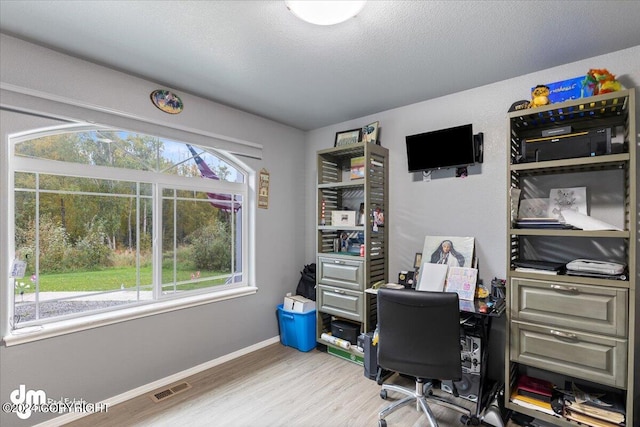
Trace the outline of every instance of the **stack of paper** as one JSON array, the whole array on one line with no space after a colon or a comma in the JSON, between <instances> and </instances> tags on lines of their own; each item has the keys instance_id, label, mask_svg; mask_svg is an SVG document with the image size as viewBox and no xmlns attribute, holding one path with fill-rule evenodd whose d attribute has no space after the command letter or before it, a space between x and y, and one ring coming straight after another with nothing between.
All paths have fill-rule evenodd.
<instances>
[{"instance_id":1,"label":"stack of paper","mask_svg":"<svg viewBox=\"0 0 640 427\"><path fill-rule=\"evenodd\" d=\"M564 410L564 416L573 420L592 427L617 427L625 423L626 414L624 404L619 396L599 390L592 389L582 385L577 385L571 382L567 381L565 385Z\"/></svg>"},{"instance_id":2,"label":"stack of paper","mask_svg":"<svg viewBox=\"0 0 640 427\"><path fill-rule=\"evenodd\" d=\"M519 228L544 229L571 229L575 228L573 225L565 223L566 222L553 218L519 218L516 222L516 227Z\"/></svg>"},{"instance_id":3,"label":"stack of paper","mask_svg":"<svg viewBox=\"0 0 640 427\"><path fill-rule=\"evenodd\" d=\"M544 402L540 400L518 394L517 391L514 391L511 396L511 401L516 404L523 407L540 411L550 415L556 415L551 406L550 402Z\"/></svg>"}]
</instances>

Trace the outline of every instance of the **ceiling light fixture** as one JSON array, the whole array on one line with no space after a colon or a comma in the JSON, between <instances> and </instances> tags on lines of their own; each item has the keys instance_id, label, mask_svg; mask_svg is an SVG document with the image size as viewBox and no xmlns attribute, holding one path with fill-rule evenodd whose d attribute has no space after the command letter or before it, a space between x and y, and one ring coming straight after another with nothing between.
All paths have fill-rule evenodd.
<instances>
[{"instance_id":1,"label":"ceiling light fixture","mask_svg":"<svg viewBox=\"0 0 640 427\"><path fill-rule=\"evenodd\" d=\"M303 0L299 1L285 1L285 5L295 16L307 22L318 25L334 25L345 21L357 15L364 7L366 1L326 1Z\"/></svg>"}]
</instances>

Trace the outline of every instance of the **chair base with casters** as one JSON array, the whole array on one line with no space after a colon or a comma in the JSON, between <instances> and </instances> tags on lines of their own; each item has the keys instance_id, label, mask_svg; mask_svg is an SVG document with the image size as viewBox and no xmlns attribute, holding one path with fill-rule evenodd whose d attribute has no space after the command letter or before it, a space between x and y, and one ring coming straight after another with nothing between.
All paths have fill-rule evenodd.
<instances>
[{"instance_id":1,"label":"chair base with casters","mask_svg":"<svg viewBox=\"0 0 640 427\"><path fill-rule=\"evenodd\" d=\"M386 398L387 391L395 391L408 396L380 412L379 417L379 427L386 426L386 417L396 409L414 402L417 410L425 413L431 427L438 427L436 419L428 404L431 402L463 414L460 421L464 424L480 424L477 416L472 417L470 410L446 399L433 395L431 381L425 383L426 379L452 380L454 396L458 396L454 381L462 379L462 369L460 343L460 318L458 293L452 292L427 292L407 290L380 289L377 294L378 324L378 364L380 368L415 380L415 391L394 385L382 384L381 397Z\"/></svg>"},{"instance_id":2,"label":"chair base with casters","mask_svg":"<svg viewBox=\"0 0 640 427\"><path fill-rule=\"evenodd\" d=\"M473 424L478 425L479 421L476 417L472 415L470 410L438 396L433 395L432 390L433 386L432 382L425 382L420 378L415 379L415 390L392 384L382 384L382 388L380 392L380 397L385 400L387 399L387 390L392 391L407 395L402 399L397 401L379 412L379 416L378 427L387 427L386 417L396 410L410 404L415 403L417 411L421 411L425 414L430 426L435 427L439 427L436 418L429 406L430 402L443 406L456 411L462 414L460 422L465 425Z\"/></svg>"}]
</instances>

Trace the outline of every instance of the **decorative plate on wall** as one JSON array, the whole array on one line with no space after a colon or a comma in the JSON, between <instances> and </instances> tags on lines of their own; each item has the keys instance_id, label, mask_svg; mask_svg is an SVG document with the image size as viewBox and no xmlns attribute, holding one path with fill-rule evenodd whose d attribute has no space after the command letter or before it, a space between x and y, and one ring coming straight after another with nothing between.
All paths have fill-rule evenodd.
<instances>
[{"instance_id":1,"label":"decorative plate on wall","mask_svg":"<svg viewBox=\"0 0 640 427\"><path fill-rule=\"evenodd\" d=\"M183 104L180 98L176 95L170 91L166 90L154 90L150 96L151 100L156 107L164 112L171 114L177 114L183 111Z\"/></svg>"}]
</instances>

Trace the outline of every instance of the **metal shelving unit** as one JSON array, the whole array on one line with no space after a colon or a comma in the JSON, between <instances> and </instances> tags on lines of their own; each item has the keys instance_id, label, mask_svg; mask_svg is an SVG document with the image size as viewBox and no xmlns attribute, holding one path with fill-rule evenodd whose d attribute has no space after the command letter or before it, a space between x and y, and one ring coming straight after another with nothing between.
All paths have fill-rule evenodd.
<instances>
[{"instance_id":1,"label":"metal shelving unit","mask_svg":"<svg viewBox=\"0 0 640 427\"><path fill-rule=\"evenodd\" d=\"M388 280L388 150L378 145L363 142L354 144L322 150L317 153L317 223L316 227L317 259L317 342L347 353L353 361L364 355L354 348L346 350L321 339L322 333L331 333L331 320L346 320L359 325L361 334L372 331L376 328L376 306L375 295L364 292L376 282ZM349 252L336 251L335 242L343 232L360 237L364 245L364 256L357 250ZM356 219L356 225L337 225L331 223L332 212L347 209L355 212L358 219L361 203L363 207L362 224ZM364 156L364 178L354 179L350 177L351 159ZM384 225L374 230L373 215L376 210L384 214Z\"/></svg>"},{"instance_id":2,"label":"metal shelving unit","mask_svg":"<svg viewBox=\"0 0 640 427\"><path fill-rule=\"evenodd\" d=\"M511 113L508 117L510 148L508 158L508 206L512 206L511 189L521 189L523 198L536 198L551 186L561 189L568 178L587 186L591 208L615 210L623 223L622 230L560 230L515 228L510 207L507 212L508 227L507 236L509 270L507 276L507 341L505 361L505 407L557 425L572 427L581 425L562 416L554 416L515 404L509 397L516 387L517 375L524 374L545 379L564 388L565 381L580 381L623 396L626 407L626 426L636 426L640 418L638 398L639 383L637 369L639 335L637 307L640 301L637 291L638 236L637 185L636 165L637 159L635 93L632 89ZM528 138L540 137L541 130L570 125L573 132L604 128L624 129L624 141L619 152L585 157L524 163L522 146ZM514 262L520 259L539 259L565 263L577 258L596 258L595 253L603 259L621 262L628 266L628 281L561 275L550 275L515 271ZM602 182L605 171L615 177L619 194L604 193Z\"/></svg>"}]
</instances>

